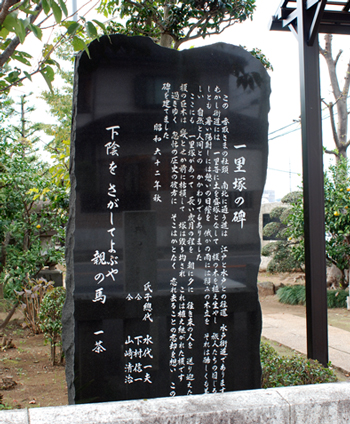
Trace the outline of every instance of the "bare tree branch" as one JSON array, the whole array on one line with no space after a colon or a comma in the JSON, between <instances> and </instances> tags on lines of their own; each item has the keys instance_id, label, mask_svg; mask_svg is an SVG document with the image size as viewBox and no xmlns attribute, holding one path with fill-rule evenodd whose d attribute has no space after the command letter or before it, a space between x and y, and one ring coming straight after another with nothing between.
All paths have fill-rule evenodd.
<instances>
[{"instance_id":1,"label":"bare tree branch","mask_svg":"<svg viewBox=\"0 0 350 424\"><path fill-rule=\"evenodd\" d=\"M339 151L340 145L339 138L337 133L335 121L334 117L334 113L333 106L334 106L332 102L331 102L328 105L327 104L330 115L331 125L334 142L335 142L336 146L338 149Z\"/></svg>"},{"instance_id":2,"label":"bare tree branch","mask_svg":"<svg viewBox=\"0 0 350 424\"><path fill-rule=\"evenodd\" d=\"M328 70L331 83L334 94L335 99L338 99L341 95L341 93L336 75L335 68L335 61L333 60L332 53L332 35L330 34L326 34L325 37L325 49L320 49L321 54L323 55L327 63Z\"/></svg>"},{"instance_id":3,"label":"bare tree branch","mask_svg":"<svg viewBox=\"0 0 350 424\"><path fill-rule=\"evenodd\" d=\"M325 47L319 49L321 55L325 58L327 66L334 98L335 102L327 104L330 114L332 131L334 142L339 153L338 153L337 157L346 156L347 141L348 123L347 98L350 86L350 63L348 64L344 84L341 91L336 70L337 63L342 53L341 49L338 53L335 59L333 59L332 52L332 34L325 34ZM337 124L335 121L333 106L336 106L337 114Z\"/></svg>"},{"instance_id":4,"label":"bare tree branch","mask_svg":"<svg viewBox=\"0 0 350 424\"><path fill-rule=\"evenodd\" d=\"M339 156L339 154L335 151L326 149L325 152L325 153L330 154L332 154L338 158Z\"/></svg>"},{"instance_id":5,"label":"bare tree branch","mask_svg":"<svg viewBox=\"0 0 350 424\"><path fill-rule=\"evenodd\" d=\"M335 65L336 68L338 61L340 57L343 52L343 50L339 50L339 51L334 61Z\"/></svg>"},{"instance_id":6,"label":"bare tree branch","mask_svg":"<svg viewBox=\"0 0 350 424\"><path fill-rule=\"evenodd\" d=\"M344 94L342 95L346 98L348 97L350 84L350 61L348 62L346 73L345 80L342 93Z\"/></svg>"}]
</instances>

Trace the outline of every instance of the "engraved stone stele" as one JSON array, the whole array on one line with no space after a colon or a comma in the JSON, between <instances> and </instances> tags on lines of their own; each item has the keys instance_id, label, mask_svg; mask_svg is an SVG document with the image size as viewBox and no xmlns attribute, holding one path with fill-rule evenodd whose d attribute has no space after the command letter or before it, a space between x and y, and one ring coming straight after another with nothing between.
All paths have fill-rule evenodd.
<instances>
[{"instance_id":1,"label":"engraved stone stele","mask_svg":"<svg viewBox=\"0 0 350 424\"><path fill-rule=\"evenodd\" d=\"M261 63L240 47L221 43L194 49L178 51L160 47L147 38L112 35L93 42L89 47L90 58L84 51L76 60L71 161L72 190L67 238L67 299L63 314L63 342L66 355L69 403L82 403L210 393L259 388L261 375L259 348L261 329L261 315L257 289L257 275L260 259L260 243L258 231L260 203L266 175L269 98L269 78Z\"/></svg>"}]
</instances>

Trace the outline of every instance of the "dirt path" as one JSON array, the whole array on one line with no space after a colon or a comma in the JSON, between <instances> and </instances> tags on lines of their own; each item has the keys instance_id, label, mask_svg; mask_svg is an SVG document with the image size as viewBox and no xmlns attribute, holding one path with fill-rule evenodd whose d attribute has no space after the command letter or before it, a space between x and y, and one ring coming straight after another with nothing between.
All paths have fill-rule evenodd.
<instances>
[{"instance_id":1,"label":"dirt path","mask_svg":"<svg viewBox=\"0 0 350 424\"><path fill-rule=\"evenodd\" d=\"M14 408L20 408L42 406L55 406L67 404L67 391L66 387L64 366L52 366L50 359L50 350L49 345L44 345L44 338L42 334L36 335L32 335L29 330L22 327L23 321L20 314L16 314L16 318L12 320L4 332L1 337L5 336L7 340L12 339L13 347L0 351L0 392L2 396L2 404Z\"/></svg>"},{"instance_id":2,"label":"dirt path","mask_svg":"<svg viewBox=\"0 0 350 424\"><path fill-rule=\"evenodd\" d=\"M296 306L288 305L281 304L278 300L277 296L267 296L260 298L260 301L263 314L269 314L286 313L291 314L302 317L306 317L306 310L305 306L301 306L297 305ZM328 324L335 327L345 330L350 332L350 311L340 308L336 308L332 309L328 309Z\"/></svg>"},{"instance_id":3,"label":"dirt path","mask_svg":"<svg viewBox=\"0 0 350 424\"><path fill-rule=\"evenodd\" d=\"M302 317L306 316L306 310L305 306L295 305L296 306L281 304L278 300L277 296L260 297L261 308L262 307L263 314L287 313ZM258 282L273 282L277 288L282 284L286 285L297 284L301 284L304 282L303 275L298 273L292 274L284 273L272 275L268 273L259 273ZM350 332L350 311L342 308L335 308L333 309L328 309L328 324L330 325Z\"/></svg>"}]
</instances>

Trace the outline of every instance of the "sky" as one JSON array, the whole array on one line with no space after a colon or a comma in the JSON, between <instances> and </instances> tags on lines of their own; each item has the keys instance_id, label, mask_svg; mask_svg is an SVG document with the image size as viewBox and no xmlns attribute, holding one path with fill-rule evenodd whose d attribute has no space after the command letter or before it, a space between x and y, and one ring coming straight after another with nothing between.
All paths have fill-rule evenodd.
<instances>
[{"instance_id":1,"label":"sky","mask_svg":"<svg viewBox=\"0 0 350 424\"><path fill-rule=\"evenodd\" d=\"M298 189L302 182L302 161L300 115L299 57L298 50L298 43L296 38L290 31L269 31L269 24L272 17L278 9L281 0L256 0L256 10L252 20L234 26L226 30L223 34L206 39L196 43L196 45L203 45L221 41L237 45L243 45L249 49L258 48L266 55L273 67L273 71L269 73L271 80L271 88L269 122L269 157L267 178L265 188L267 190L275 190L277 200L289 192ZM335 36L333 43L334 57L340 49L344 50L339 65L340 80L343 81L347 63L350 58L349 36ZM324 60L321 56L320 61L321 83L321 97L328 101L332 100L327 68ZM323 143L325 147L333 149L333 145L329 116L326 110L322 112ZM332 155L324 155L324 167L327 168L333 159ZM322 46L324 37L321 33L319 39Z\"/></svg>"},{"instance_id":2,"label":"sky","mask_svg":"<svg viewBox=\"0 0 350 424\"><path fill-rule=\"evenodd\" d=\"M298 189L302 182L301 148L300 113L299 65L298 52L298 43L292 32L269 31L270 20L277 10L281 0L256 0L256 9L253 19L240 24L236 24L221 34L183 44L181 48L189 48L221 42L244 46L248 49L259 48L266 56L273 66L273 71L269 71L271 79L271 88L269 122L269 157L267 178L265 188L267 190L275 190L277 200L290 191ZM345 74L345 66L350 57L349 40L347 36L335 36L334 41L334 49L335 55L340 48L344 50L343 60L340 64L341 80ZM328 75L323 57L321 60L321 96L327 100L331 100ZM331 132L327 111L323 111L323 121L324 145L329 148L333 147ZM25 90L40 91L45 87L40 76L34 80L33 86L26 86ZM38 114L42 115L44 106L38 102ZM30 39L30 50L35 48L36 39ZM90 1L83 11L92 7L97 1ZM327 167L331 158L326 154L325 159L325 167ZM78 0L78 8L87 1ZM19 89L16 94L22 94L23 89ZM320 43L324 41L320 34Z\"/></svg>"},{"instance_id":3,"label":"sky","mask_svg":"<svg viewBox=\"0 0 350 424\"><path fill-rule=\"evenodd\" d=\"M237 24L226 30L223 34L199 41L196 45L210 44L221 41L232 44L245 46L249 50L256 48L260 48L272 65L274 70L269 72L271 80L271 88L269 122L269 155L268 172L265 189L276 191L276 198L281 198L291 190L295 190L301 182L301 151L300 124L293 121L298 120L300 115L298 48L297 40L292 33L269 31L269 22L277 10L280 0L256 0L257 7L252 21L247 21L241 24Z\"/></svg>"}]
</instances>

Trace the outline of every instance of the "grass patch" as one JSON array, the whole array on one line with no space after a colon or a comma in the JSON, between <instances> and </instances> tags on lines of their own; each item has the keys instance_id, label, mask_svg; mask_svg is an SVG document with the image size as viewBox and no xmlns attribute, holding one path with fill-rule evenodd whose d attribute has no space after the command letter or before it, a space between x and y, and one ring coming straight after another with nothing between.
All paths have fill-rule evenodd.
<instances>
[{"instance_id":1,"label":"grass patch","mask_svg":"<svg viewBox=\"0 0 350 424\"><path fill-rule=\"evenodd\" d=\"M286 386L313 384L336 382L337 378L334 371L330 368L325 368L317 361L305 358L300 355L296 354L289 357L279 355L273 347L268 343L262 341L260 347L260 353L262 369L262 388L268 388Z\"/></svg>"},{"instance_id":2,"label":"grass patch","mask_svg":"<svg viewBox=\"0 0 350 424\"><path fill-rule=\"evenodd\" d=\"M293 286L288 286L280 287L277 291L276 293L278 298L281 303L293 305L305 305L306 299L305 287L301 285L291 285Z\"/></svg>"},{"instance_id":3,"label":"grass patch","mask_svg":"<svg viewBox=\"0 0 350 424\"><path fill-rule=\"evenodd\" d=\"M293 305L305 305L306 299L305 286L301 285L293 285L291 286L285 286L278 289L276 293L278 298L281 303ZM339 290L327 290L327 304L328 308L347 308L346 299L349 294L348 290L337 289Z\"/></svg>"},{"instance_id":4,"label":"grass patch","mask_svg":"<svg viewBox=\"0 0 350 424\"><path fill-rule=\"evenodd\" d=\"M327 304L328 308L347 308L346 299L349 294L349 291L347 290L328 290L327 293Z\"/></svg>"}]
</instances>

